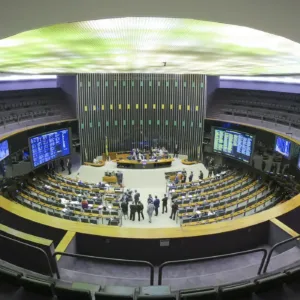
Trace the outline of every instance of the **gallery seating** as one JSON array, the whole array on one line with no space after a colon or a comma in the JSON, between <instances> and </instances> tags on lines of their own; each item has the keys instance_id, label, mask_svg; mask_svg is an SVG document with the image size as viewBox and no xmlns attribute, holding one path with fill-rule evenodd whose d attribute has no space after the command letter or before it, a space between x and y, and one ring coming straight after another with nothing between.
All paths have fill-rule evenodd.
<instances>
[{"instance_id":1,"label":"gallery seating","mask_svg":"<svg viewBox=\"0 0 300 300\"><path fill-rule=\"evenodd\" d=\"M67 96L60 88L46 88L44 89L18 90L10 91L0 91L0 134L6 133L21 128L54 121L61 120L70 119L75 117L69 109L68 110Z\"/></svg>"},{"instance_id":2,"label":"gallery seating","mask_svg":"<svg viewBox=\"0 0 300 300\"><path fill-rule=\"evenodd\" d=\"M249 90L220 88L215 91L207 112L207 117L242 122L252 125L266 127L281 132L291 132L295 137L300 138L300 98L299 94L285 93L270 91Z\"/></svg>"}]
</instances>

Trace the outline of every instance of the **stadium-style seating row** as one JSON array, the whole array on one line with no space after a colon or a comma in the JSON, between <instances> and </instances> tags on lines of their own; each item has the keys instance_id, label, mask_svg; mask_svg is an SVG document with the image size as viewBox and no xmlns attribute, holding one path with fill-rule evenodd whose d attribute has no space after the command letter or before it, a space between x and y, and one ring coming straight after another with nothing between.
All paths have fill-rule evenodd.
<instances>
[{"instance_id":1,"label":"stadium-style seating row","mask_svg":"<svg viewBox=\"0 0 300 300\"><path fill-rule=\"evenodd\" d=\"M277 124L285 126L287 128L291 128L296 130L295 132L300 129L300 96L297 94L268 91L233 89L220 88L215 91L212 101L209 106L207 117L212 118L230 119L232 121L234 117L239 117L246 118L247 123L255 125L259 123L263 124L271 123L275 129ZM280 132L279 128L276 129Z\"/></svg>"},{"instance_id":2,"label":"stadium-style seating row","mask_svg":"<svg viewBox=\"0 0 300 300\"><path fill-rule=\"evenodd\" d=\"M265 274L252 279L219 286L218 285L195 289L183 290L176 292L172 292L168 286L133 287L119 286L95 286L84 284L76 285L52 278L46 278L37 276L33 276L12 266L8 267L0 265L0 287L9 299L14 295L18 294L19 299L37 299L37 297L44 299L72 300L74 299L87 300L118 299L137 300L141 299L194 300L198 299L207 300L227 300L242 299L246 300L257 299L298 299L299 289L300 269L299 265L288 268L276 273Z\"/></svg>"},{"instance_id":3,"label":"stadium-style seating row","mask_svg":"<svg viewBox=\"0 0 300 300\"><path fill-rule=\"evenodd\" d=\"M181 226L198 225L212 223L252 214L262 210L277 201L273 191L269 191L265 184L246 175L242 175L235 171L230 171L222 177L218 177L206 179L200 182L188 183L184 185L180 184L174 185L182 188L178 194L171 193L173 199L178 205L177 222L179 218ZM54 217L64 218L69 220L95 224L121 225L120 201L123 196L123 190L118 187L108 189L94 184L84 183L80 181L67 178L57 174L52 175L48 174L28 181L28 185L19 192L15 198L17 202L27 207ZM88 201L88 208L82 210L81 203L83 199ZM103 211L104 206L109 209Z\"/></svg>"},{"instance_id":4,"label":"stadium-style seating row","mask_svg":"<svg viewBox=\"0 0 300 300\"><path fill-rule=\"evenodd\" d=\"M74 118L70 109L68 109L67 100L67 95L59 88L47 88L43 89L22 90L6 91L0 92L0 133L8 132L19 128L54 121Z\"/></svg>"},{"instance_id":5,"label":"stadium-style seating row","mask_svg":"<svg viewBox=\"0 0 300 300\"><path fill-rule=\"evenodd\" d=\"M120 199L122 196L122 190L118 188L116 190L108 190L93 186L89 188L81 187L79 181L72 181L73 185L69 185L63 182L62 183L63 177L54 175L51 175L37 178L28 182L28 186L20 191L15 198L21 204L37 211L51 216L58 217L74 221L81 221L87 223L98 224L121 225L119 215ZM88 201L88 209L82 209L81 202L83 199ZM103 210L104 205L108 210Z\"/></svg>"}]
</instances>

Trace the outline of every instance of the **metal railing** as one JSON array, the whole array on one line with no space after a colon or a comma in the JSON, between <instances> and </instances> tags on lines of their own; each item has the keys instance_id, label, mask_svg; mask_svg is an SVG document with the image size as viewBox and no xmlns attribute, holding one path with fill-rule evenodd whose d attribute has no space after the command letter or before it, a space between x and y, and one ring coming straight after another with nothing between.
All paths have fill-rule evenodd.
<instances>
[{"instance_id":1,"label":"metal railing","mask_svg":"<svg viewBox=\"0 0 300 300\"><path fill-rule=\"evenodd\" d=\"M118 259L114 258L110 258L93 256L79 254L75 254L63 252L55 252L53 255L54 260L57 255L58 255L71 257L89 259L92 259L100 261L116 262L125 263L129 263L143 265L148 266L150 269L150 284L151 286L154 285L154 265L147 261L137 260ZM58 270L57 271L57 278L60 279L60 274Z\"/></svg>"},{"instance_id":2,"label":"metal railing","mask_svg":"<svg viewBox=\"0 0 300 300\"><path fill-rule=\"evenodd\" d=\"M29 244L24 242L19 241L15 239L5 236L1 234L0 233L0 238L2 238L13 241L14 242L21 244L34 249L40 252L45 256L47 263L49 271L49 275L52 277L53 277L53 273L51 265L49 258L47 254L44 250L40 248Z\"/></svg>"},{"instance_id":3,"label":"metal railing","mask_svg":"<svg viewBox=\"0 0 300 300\"><path fill-rule=\"evenodd\" d=\"M232 257L246 254L259 252L263 252L263 256L258 270L257 275L260 275L264 266L268 252L266 249L262 248L256 248L258 249L253 249L227 254L222 255L214 256L199 258L182 260L170 261L164 263L159 266L158 273L158 285L162 285L163 272L163 268L169 265L173 265L185 263L201 262L202 261L217 259Z\"/></svg>"},{"instance_id":4,"label":"metal railing","mask_svg":"<svg viewBox=\"0 0 300 300\"><path fill-rule=\"evenodd\" d=\"M267 256L265 264L263 269L263 273L266 273L268 267L271 259L271 257L275 249L280 246L287 243L300 238L300 235L298 235L298 236L287 239L276 244L271 248Z\"/></svg>"}]
</instances>

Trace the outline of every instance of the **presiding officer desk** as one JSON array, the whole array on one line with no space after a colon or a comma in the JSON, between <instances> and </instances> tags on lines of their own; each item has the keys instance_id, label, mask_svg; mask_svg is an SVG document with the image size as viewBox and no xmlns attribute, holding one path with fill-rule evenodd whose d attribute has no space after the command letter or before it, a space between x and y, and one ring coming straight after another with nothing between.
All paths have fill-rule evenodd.
<instances>
[{"instance_id":1,"label":"presiding officer desk","mask_svg":"<svg viewBox=\"0 0 300 300\"><path fill-rule=\"evenodd\" d=\"M156 161L152 161L147 160L143 161L132 160L124 159L118 161L117 163L117 167L119 168L123 168L142 169L149 169L165 167L169 167L172 165L172 161L174 161L174 159L170 158L166 159L165 157L164 159L160 159Z\"/></svg>"},{"instance_id":2,"label":"presiding officer desk","mask_svg":"<svg viewBox=\"0 0 300 300\"><path fill-rule=\"evenodd\" d=\"M300 232L299 216L300 212L300 193L293 198L268 210L256 214L218 223L213 223L205 225L167 228L131 228L93 224L73 221L51 216L31 209L0 196L0 205L1 223L6 226L53 241L56 247L67 235L73 237L66 251L72 253L105 257L138 260L144 260L157 264L167 261L211 256L241 251L256 248L264 245L278 243L277 237L285 235L283 239L297 236ZM287 136L281 136L300 145L299 141L292 139ZM279 135L277 132L273 134Z\"/></svg>"}]
</instances>

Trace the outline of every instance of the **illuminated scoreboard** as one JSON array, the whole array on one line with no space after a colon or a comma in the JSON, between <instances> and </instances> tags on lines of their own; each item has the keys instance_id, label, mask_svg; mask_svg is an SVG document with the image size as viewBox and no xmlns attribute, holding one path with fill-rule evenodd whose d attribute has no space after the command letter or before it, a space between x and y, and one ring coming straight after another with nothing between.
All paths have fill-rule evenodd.
<instances>
[{"instance_id":1,"label":"illuminated scoreboard","mask_svg":"<svg viewBox=\"0 0 300 300\"><path fill-rule=\"evenodd\" d=\"M251 159L253 148L254 138L251 134L236 131L218 128L214 128L214 152L223 154L234 158L242 161L246 163L249 163Z\"/></svg>"},{"instance_id":2,"label":"illuminated scoreboard","mask_svg":"<svg viewBox=\"0 0 300 300\"><path fill-rule=\"evenodd\" d=\"M31 158L34 169L35 168L55 159L62 157L67 156L71 154L70 147L70 134L68 129L62 129L55 131L51 132L29 138L29 142L31 154Z\"/></svg>"}]
</instances>

